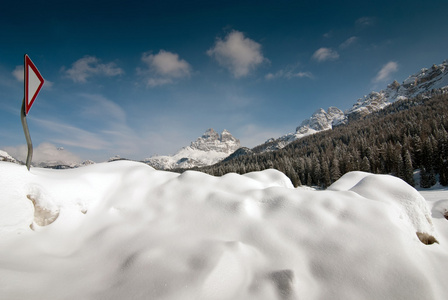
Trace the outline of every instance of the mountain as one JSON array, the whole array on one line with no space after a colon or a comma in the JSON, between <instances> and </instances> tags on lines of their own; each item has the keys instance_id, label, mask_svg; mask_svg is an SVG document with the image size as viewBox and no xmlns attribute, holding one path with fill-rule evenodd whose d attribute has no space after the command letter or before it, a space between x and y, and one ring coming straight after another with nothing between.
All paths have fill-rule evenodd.
<instances>
[{"instance_id":1,"label":"mountain","mask_svg":"<svg viewBox=\"0 0 448 300\"><path fill-rule=\"evenodd\" d=\"M448 92L448 59L441 64L422 69L418 72L410 76L400 84L396 80L387 86L387 88L378 92L372 92L365 96L358 99L353 107L343 112L339 109L335 107L331 107L326 111L321 108L312 115L310 119L304 120L294 133L290 133L276 139L270 139L253 149L257 153L281 149L292 142L308 135L322 131L331 129L335 126L345 124L353 119L358 119L368 114L382 109L398 100L411 99L420 96L428 96L435 91Z\"/></svg>"},{"instance_id":2,"label":"mountain","mask_svg":"<svg viewBox=\"0 0 448 300\"><path fill-rule=\"evenodd\" d=\"M5 151L1 150L0 151L0 161L4 161L11 162L19 164L19 162Z\"/></svg>"},{"instance_id":3,"label":"mountain","mask_svg":"<svg viewBox=\"0 0 448 300\"><path fill-rule=\"evenodd\" d=\"M348 117L357 118L381 109L398 100L415 98L420 95L424 95L435 90L441 90L448 91L448 61L446 60L440 65L434 65L430 68L424 68L415 74L410 76L400 84L396 81L388 85L386 89L379 92L373 92L357 100L353 107L345 112Z\"/></svg>"},{"instance_id":4,"label":"mountain","mask_svg":"<svg viewBox=\"0 0 448 300\"><path fill-rule=\"evenodd\" d=\"M188 146L181 149L175 154L171 156L153 156L142 161L158 169L193 168L191 167L210 165L220 161L227 157L241 147L239 140L232 136L232 135L229 131L225 130L220 134L212 129L208 129L202 136L198 138Z\"/></svg>"},{"instance_id":5,"label":"mountain","mask_svg":"<svg viewBox=\"0 0 448 300\"><path fill-rule=\"evenodd\" d=\"M287 134L277 139L270 139L263 144L255 148L254 151L258 153L268 151L274 151L280 149L284 147L290 143L296 140L312 134L316 133L320 131L331 129L335 126L346 123L347 119L343 111L335 107L331 107L326 111L321 108L316 111L310 118L303 121L299 127L297 127L295 132Z\"/></svg>"}]
</instances>

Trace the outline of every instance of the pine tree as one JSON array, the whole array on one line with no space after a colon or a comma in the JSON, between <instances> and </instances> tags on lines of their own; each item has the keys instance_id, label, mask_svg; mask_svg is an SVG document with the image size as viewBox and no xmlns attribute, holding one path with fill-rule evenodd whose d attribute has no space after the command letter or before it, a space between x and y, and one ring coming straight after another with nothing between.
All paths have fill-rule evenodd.
<instances>
[{"instance_id":1,"label":"pine tree","mask_svg":"<svg viewBox=\"0 0 448 300\"><path fill-rule=\"evenodd\" d=\"M444 186L448 186L448 161L445 160L442 164L440 169L439 178L440 184Z\"/></svg>"},{"instance_id":2,"label":"pine tree","mask_svg":"<svg viewBox=\"0 0 448 300\"><path fill-rule=\"evenodd\" d=\"M322 182L324 187L328 187L331 183L330 174L329 166L326 160L324 159L322 163Z\"/></svg>"},{"instance_id":3,"label":"pine tree","mask_svg":"<svg viewBox=\"0 0 448 300\"><path fill-rule=\"evenodd\" d=\"M409 185L414 186L415 184L413 176L413 168L411 156L409 150L406 150L405 153L403 163L403 170L402 172L403 176L403 180L407 182Z\"/></svg>"},{"instance_id":4,"label":"pine tree","mask_svg":"<svg viewBox=\"0 0 448 300\"><path fill-rule=\"evenodd\" d=\"M339 166L339 161L336 157L334 158L333 158L331 166L330 178L332 182L334 182L338 180L341 176L341 174Z\"/></svg>"},{"instance_id":5,"label":"pine tree","mask_svg":"<svg viewBox=\"0 0 448 300\"><path fill-rule=\"evenodd\" d=\"M320 185L322 180L322 171L320 163L317 157L318 156L313 156L312 161L312 180L315 185Z\"/></svg>"},{"instance_id":6,"label":"pine tree","mask_svg":"<svg viewBox=\"0 0 448 300\"><path fill-rule=\"evenodd\" d=\"M371 168L369 158L368 160L367 156L364 156L361 162L361 166L360 167L361 171L367 172L371 172Z\"/></svg>"}]
</instances>

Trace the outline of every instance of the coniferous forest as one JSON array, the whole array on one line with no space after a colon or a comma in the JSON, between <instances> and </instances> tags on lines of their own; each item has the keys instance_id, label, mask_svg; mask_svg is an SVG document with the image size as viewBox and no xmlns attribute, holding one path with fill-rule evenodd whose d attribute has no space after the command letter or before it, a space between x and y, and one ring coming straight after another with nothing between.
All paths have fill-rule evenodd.
<instances>
[{"instance_id":1,"label":"coniferous forest","mask_svg":"<svg viewBox=\"0 0 448 300\"><path fill-rule=\"evenodd\" d=\"M414 170L420 169L420 187L430 187L438 181L444 186L448 186L448 95L435 92L429 97L418 97L414 99L397 101L380 111L355 120L350 120L347 124L300 139L279 150L257 154L245 155L210 166L195 169L216 176L220 176L230 172L244 173L272 168L280 170L287 175L295 186L303 185L314 186L325 188L349 171L359 170L379 174L391 174L401 178L414 187Z\"/></svg>"}]
</instances>

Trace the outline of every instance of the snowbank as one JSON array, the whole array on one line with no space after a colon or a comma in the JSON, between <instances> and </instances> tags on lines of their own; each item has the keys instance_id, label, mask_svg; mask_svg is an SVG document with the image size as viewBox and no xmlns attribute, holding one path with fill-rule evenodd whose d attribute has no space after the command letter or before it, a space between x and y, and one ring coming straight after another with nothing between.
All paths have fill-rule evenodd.
<instances>
[{"instance_id":1,"label":"snowbank","mask_svg":"<svg viewBox=\"0 0 448 300\"><path fill-rule=\"evenodd\" d=\"M356 172L347 174L325 191L294 188L284 174L274 170L250 173L245 175L229 174L217 177L191 171L180 174L156 170L141 163L118 161L69 170L55 170L32 168L30 173L24 167L0 161L0 295L5 299L298 299L445 299L448 291L445 281L448 275L447 219L430 217L432 202L426 202L420 194L402 181L393 177ZM416 235L417 231L433 235L440 243L425 246ZM444 209L446 203L439 202L438 210Z\"/></svg>"}]
</instances>

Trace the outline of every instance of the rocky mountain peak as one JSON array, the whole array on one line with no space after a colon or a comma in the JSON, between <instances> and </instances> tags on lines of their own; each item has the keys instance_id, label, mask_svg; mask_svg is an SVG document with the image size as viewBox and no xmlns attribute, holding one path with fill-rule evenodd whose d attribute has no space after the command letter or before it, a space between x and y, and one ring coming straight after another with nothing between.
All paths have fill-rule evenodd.
<instances>
[{"instance_id":1,"label":"rocky mountain peak","mask_svg":"<svg viewBox=\"0 0 448 300\"><path fill-rule=\"evenodd\" d=\"M204 134L200 137L205 140L209 140L213 141L215 140L219 140L220 138L219 134L212 128L206 130Z\"/></svg>"},{"instance_id":2,"label":"rocky mountain peak","mask_svg":"<svg viewBox=\"0 0 448 300\"><path fill-rule=\"evenodd\" d=\"M175 154L171 156L155 156L145 159L144 162L158 169L188 168L202 166L211 165L222 160L234 152L241 147L239 140L234 137L229 131L223 130L221 134L217 133L214 129L210 128L203 134L188 146L181 149Z\"/></svg>"},{"instance_id":3,"label":"rocky mountain peak","mask_svg":"<svg viewBox=\"0 0 448 300\"><path fill-rule=\"evenodd\" d=\"M296 128L296 132L302 133L302 134L306 132L310 129L317 131L320 131L330 129L334 126L333 125L341 123L345 117L343 112L339 109L335 107L331 107L326 111L321 108L316 111L311 117L311 118L303 121L300 126Z\"/></svg>"},{"instance_id":4,"label":"rocky mountain peak","mask_svg":"<svg viewBox=\"0 0 448 300\"><path fill-rule=\"evenodd\" d=\"M217 133L214 129L210 128L200 137L195 141L191 143L190 148L197 150L206 151L212 151L229 153L229 154L240 148L240 141L232 136L232 135L228 130L224 130L221 134Z\"/></svg>"},{"instance_id":5,"label":"rocky mountain peak","mask_svg":"<svg viewBox=\"0 0 448 300\"><path fill-rule=\"evenodd\" d=\"M423 68L418 72L410 76L406 79L401 84L396 80L387 86L387 88L378 92L372 92L365 96L358 99L351 109L348 110L344 113L351 118L357 118L382 109L386 106L398 100L414 98L415 97L429 92L433 90L444 88L448 85L448 61L444 61L441 65L434 65L430 68Z\"/></svg>"}]
</instances>

